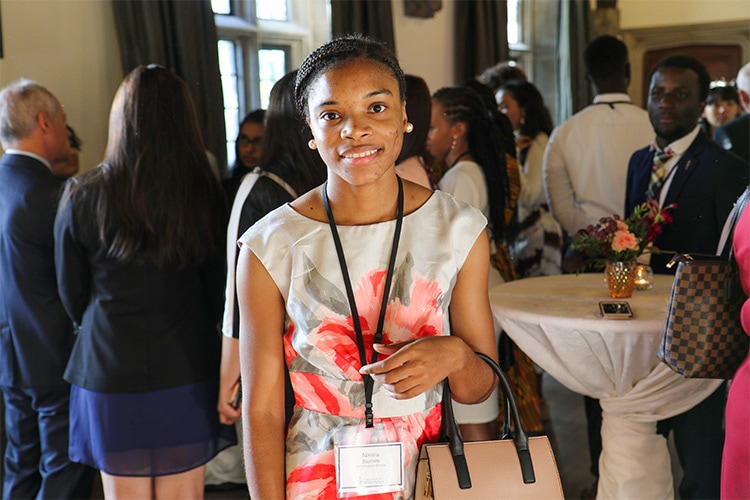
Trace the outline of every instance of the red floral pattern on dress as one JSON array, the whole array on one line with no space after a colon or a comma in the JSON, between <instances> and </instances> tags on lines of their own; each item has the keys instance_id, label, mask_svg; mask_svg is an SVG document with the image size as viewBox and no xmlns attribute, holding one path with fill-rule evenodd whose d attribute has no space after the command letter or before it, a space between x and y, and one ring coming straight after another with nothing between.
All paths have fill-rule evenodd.
<instances>
[{"instance_id":1,"label":"red floral pattern on dress","mask_svg":"<svg viewBox=\"0 0 750 500\"><path fill-rule=\"evenodd\" d=\"M298 407L290 427L287 443L287 491L287 498L337 498L336 479L332 440L335 433L344 423L341 418L360 419L364 418L362 377L358 371L361 366L352 317L345 317L318 303L314 315L322 319L319 324L305 335L291 324L284 336L284 348L287 365L293 367L306 366L310 371L289 371ZM444 311L439 301L444 292L438 282L428 280L415 273L411 278L407 299L395 298L388 302L382 342L388 344L429 336L443 335ZM382 442L403 442L405 447L407 479L407 496L411 495L420 447L424 443L439 439L441 404L437 404L421 412L399 417L375 419L383 425ZM386 271L374 270L360 277L354 292L359 313L367 360L371 359L374 336L380 310ZM357 498L380 499L400 498L399 494L390 493ZM311 449L317 446L325 449Z\"/></svg>"},{"instance_id":2,"label":"red floral pattern on dress","mask_svg":"<svg viewBox=\"0 0 750 500\"><path fill-rule=\"evenodd\" d=\"M420 449L423 443L435 442L439 439L441 418L441 405L439 404L429 410L426 416L421 413L414 414L399 418L375 420L385 424L384 441L391 442L399 441L404 443L406 461L405 468L411 475L415 474ZM306 498L337 499L336 475L334 453L332 449L316 455L311 455L297 465L287 476L286 498ZM392 493L356 496L358 499L381 500L388 500L399 496Z\"/></svg>"}]
</instances>

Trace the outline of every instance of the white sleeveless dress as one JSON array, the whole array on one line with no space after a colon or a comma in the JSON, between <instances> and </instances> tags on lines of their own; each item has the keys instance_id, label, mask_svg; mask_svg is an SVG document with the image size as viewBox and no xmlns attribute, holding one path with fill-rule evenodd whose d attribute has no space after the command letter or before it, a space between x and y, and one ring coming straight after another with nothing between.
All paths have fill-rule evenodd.
<instances>
[{"instance_id":1,"label":"white sleeveless dress","mask_svg":"<svg viewBox=\"0 0 750 500\"><path fill-rule=\"evenodd\" d=\"M360 424L364 419L364 383L358 371L361 365L341 270L328 223L311 220L285 204L255 224L240 239L240 245L251 249L268 271L284 298L289 322L284 337L285 356L295 393L296 405L286 440L287 498L336 498L333 436L341 427ZM448 335L450 331L449 306L456 277L476 239L486 226L486 220L480 212L444 193L434 192L421 208L404 217L383 333L383 343L388 344L426 336ZM367 357L371 355L396 221L361 226L338 226L362 327ZM400 402L384 395L375 383L374 408L375 423L382 423L387 439L404 443L407 486L400 494L387 494L382 498L400 498L413 496L415 470L421 444L439 438L441 390L439 384L419 397Z\"/></svg>"}]
</instances>

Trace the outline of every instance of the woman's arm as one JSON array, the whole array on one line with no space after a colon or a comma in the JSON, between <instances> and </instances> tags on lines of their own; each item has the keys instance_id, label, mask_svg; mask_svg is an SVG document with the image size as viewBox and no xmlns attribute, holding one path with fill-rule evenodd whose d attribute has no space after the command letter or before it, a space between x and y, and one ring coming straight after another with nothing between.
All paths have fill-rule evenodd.
<instances>
[{"instance_id":1,"label":"woman's arm","mask_svg":"<svg viewBox=\"0 0 750 500\"><path fill-rule=\"evenodd\" d=\"M497 352L494 339L494 326L488 297L489 245L486 232L482 231L473 246L463 266L459 271L450 306L451 322L451 336L429 337L390 346L376 345L377 352L390 355L387 359L363 367L361 372L371 374L377 382L384 384L386 391L395 399L408 399L421 394L447 377L450 383L453 399L462 403L478 403L488 398L495 386L495 374L474 352L479 351L497 361Z\"/></svg>"},{"instance_id":2,"label":"woman's arm","mask_svg":"<svg viewBox=\"0 0 750 500\"><path fill-rule=\"evenodd\" d=\"M72 183L68 181L54 224L55 264L58 290L63 305L69 317L76 323L80 325L85 311L90 299L91 270L86 251L78 236L75 226L75 219L73 207L73 200L67 195Z\"/></svg>"},{"instance_id":3,"label":"woman's arm","mask_svg":"<svg viewBox=\"0 0 750 500\"><path fill-rule=\"evenodd\" d=\"M243 423L245 464L250 496L255 500L285 498L285 435L283 333L285 313L283 297L268 272L258 259L247 247L243 246L240 252L237 270L237 289L240 312L240 364L243 383L242 419Z\"/></svg>"},{"instance_id":4,"label":"woman's arm","mask_svg":"<svg viewBox=\"0 0 750 500\"><path fill-rule=\"evenodd\" d=\"M546 203L543 182L543 163L545 148L548 141L548 136L543 133L539 133L534 139L527 153L524 167L521 171L521 185L522 187L518 202L520 206L528 212L535 210L542 204Z\"/></svg>"}]
</instances>

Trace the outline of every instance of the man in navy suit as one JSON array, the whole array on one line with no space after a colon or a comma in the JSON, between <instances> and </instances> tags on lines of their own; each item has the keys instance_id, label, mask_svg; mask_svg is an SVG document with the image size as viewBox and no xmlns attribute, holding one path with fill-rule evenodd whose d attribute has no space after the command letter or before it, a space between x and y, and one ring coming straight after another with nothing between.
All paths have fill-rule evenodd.
<instances>
[{"instance_id":1,"label":"man in navy suit","mask_svg":"<svg viewBox=\"0 0 750 500\"><path fill-rule=\"evenodd\" d=\"M746 160L750 160L750 63L746 63L739 71L736 80L737 89L741 104L745 112L745 114L716 129L714 136L714 140L724 148L731 151Z\"/></svg>"},{"instance_id":2,"label":"man in navy suit","mask_svg":"<svg viewBox=\"0 0 750 500\"><path fill-rule=\"evenodd\" d=\"M702 63L687 56L670 56L659 62L651 75L648 104L649 117L656 136L653 144L634 153L630 160L627 181L625 214L631 214L635 206L650 198L659 201L662 207L675 202L676 206L671 212L674 220L655 241L656 246L666 253L652 255L651 265L656 273L671 273L665 266L675 252L715 254L725 221L735 202L748 183L748 164L711 141L700 129L697 122L704 108L710 81L709 75ZM681 498L719 498L721 461L724 436L722 425L725 402L725 383L710 396L686 413L658 422L657 431L667 437L670 431L674 431L675 447L685 474L678 492ZM655 154L663 152L670 156L664 162L662 181L652 184Z\"/></svg>"},{"instance_id":3,"label":"man in navy suit","mask_svg":"<svg viewBox=\"0 0 750 500\"><path fill-rule=\"evenodd\" d=\"M53 164L68 159L69 147L64 110L57 99L46 89L33 81L19 80L0 90L0 141L6 153L0 159L0 382L5 408L6 444L2 498L90 498L94 471L80 464L71 463L68 458L68 430L69 386L62 378L73 342L73 327L64 310L57 292L54 258L53 224L64 179L55 176L51 170Z\"/></svg>"}]
</instances>

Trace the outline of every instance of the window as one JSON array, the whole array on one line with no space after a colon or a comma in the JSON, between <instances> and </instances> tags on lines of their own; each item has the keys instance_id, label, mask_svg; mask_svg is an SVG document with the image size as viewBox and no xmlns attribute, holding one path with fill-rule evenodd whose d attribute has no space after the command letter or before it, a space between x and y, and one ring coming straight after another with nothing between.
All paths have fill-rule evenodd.
<instances>
[{"instance_id":1,"label":"window","mask_svg":"<svg viewBox=\"0 0 750 500\"><path fill-rule=\"evenodd\" d=\"M516 45L521 41L522 27L522 20L520 16L520 10L519 6L520 0L508 0L507 5L507 37L509 45Z\"/></svg>"},{"instance_id":2,"label":"window","mask_svg":"<svg viewBox=\"0 0 750 500\"><path fill-rule=\"evenodd\" d=\"M224 100L224 111L227 135L227 159L229 166L235 162L235 140L239 131L239 121L249 112L255 109L267 107L270 90L277 80L289 71L297 67L311 50L330 39L330 27L328 2L321 0L211 0L219 39L218 44L219 62Z\"/></svg>"},{"instance_id":3,"label":"window","mask_svg":"<svg viewBox=\"0 0 750 500\"><path fill-rule=\"evenodd\" d=\"M281 46L276 47L268 46L262 46L258 52L259 74L260 107L265 109L268 105L270 92L274 84L290 70L288 62L288 52L287 47Z\"/></svg>"},{"instance_id":4,"label":"window","mask_svg":"<svg viewBox=\"0 0 750 500\"><path fill-rule=\"evenodd\" d=\"M529 11L527 3L523 0L508 0L507 5L507 35L511 59L517 61L522 67L531 69L530 52L528 31L529 19Z\"/></svg>"}]
</instances>

